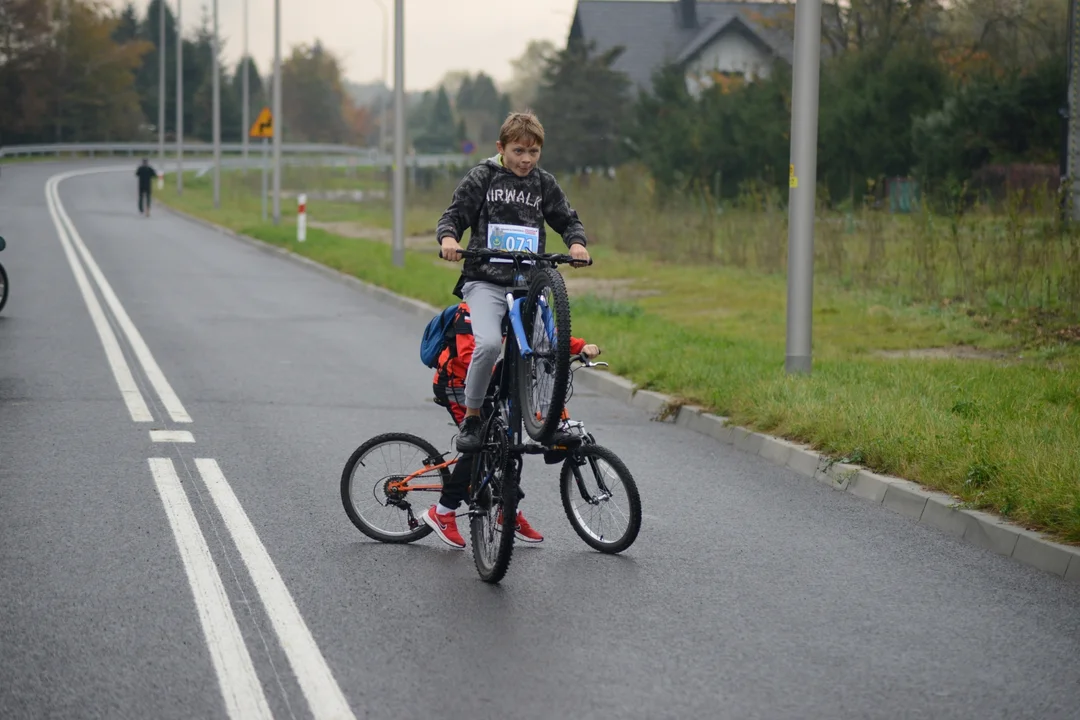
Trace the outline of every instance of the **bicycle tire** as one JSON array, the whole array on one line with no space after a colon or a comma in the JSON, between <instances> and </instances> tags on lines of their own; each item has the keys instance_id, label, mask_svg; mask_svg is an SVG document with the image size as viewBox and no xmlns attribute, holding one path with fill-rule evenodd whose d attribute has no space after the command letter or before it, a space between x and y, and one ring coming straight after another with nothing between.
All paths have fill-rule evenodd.
<instances>
[{"instance_id":1,"label":"bicycle tire","mask_svg":"<svg viewBox=\"0 0 1080 720\"><path fill-rule=\"evenodd\" d=\"M382 445L393 443L412 445L423 454L423 458L437 458L440 454L434 446L423 438L409 433L396 432L378 435L367 440L352 453L343 470L340 485L342 502L347 515L356 527L366 536L384 543L396 544L409 543L424 538L432 532L431 528L422 521L408 532L396 534L388 533L369 522L354 508L352 489L354 474L357 464L373 450ZM448 468L441 468L438 472L442 485L447 484L451 478ZM428 491L434 496L434 491ZM405 473L412 472L406 469Z\"/></svg>"},{"instance_id":2,"label":"bicycle tire","mask_svg":"<svg viewBox=\"0 0 1080 720\"><path fill-rule=\"evenodd\" d=\"M523 311L522 320L531 345L534 345L535 324L539 318L537 312L540 298L547 296L546 290L551 290L549 304L554 315L555 341L546 360L535 355L527 359L521 356L518 363L518 391L521 404L523 423L527 433L535 442L544 443L550 441L560 423L570 376L570 343L571 321L569 300L564 281L560 273L551 268L543 268L536 271L531 280ZM538 371L551 376L552 388L547 408L539 406L534 388Z\"/></svg>"},{"instance_id":3,"label":"bicycle tire","mask_svg":"<svg viewBox=\"0 0 1080 720\"><path fill-rule=\"evenodd\" d=\"M611 449L595 444L585 444L571 453L564 462L560 475L560 492L565 513L571 525L582 540L591 547L601 552L612 554L620 553L631 546L639 534L642 518L640 495L635 480L623 461ZM608 540L602 535L591 531L582 524L583 520L572 505L573 493L578 493L578 499L584 499L579 494L586 491L577 483L585 481L573 471L578 467L576 460L586 459L585 465L595 476L596 470L596 459L602 460L614 470L624 488L629 505L629 518L626 529L615 540Z\"/></svg>"},{"instance_id":4,"label":"bicycle tire","mask_svg":"<svg viewBox=\"0 0 1080 720\"><path fill-rule=\"evenodd\" d=\"M487 492L489 498L497 495L497 499L486 508L483 516L477 512L480 502L471 502L470 535L474 564L481 579L486 583L495 584L501 581L508 571L512 556L518 499L518 479L507 450L506 431L505 425L497 418L488 423L483 450L477 456L472 484L479 487L479 480L489 468L493 471L491 480L477 493L477 498ZM501 525L493 557L485 558L485 551L489 544L485 536L488 521L494 516L496 525ZM500 511L502 522L498 523Z\"/></svg>"},{"instance_id":5,"label":"bicycle tire","mask_svg":"<svg viewBox=\"0 0 1080 720\"><path fill-rule=\"evenodd\" d=\"M0 265L0 310L3 309L8 299L10 286L8 276L4 267L1 263Z\"/></svg>"}]
</instances>

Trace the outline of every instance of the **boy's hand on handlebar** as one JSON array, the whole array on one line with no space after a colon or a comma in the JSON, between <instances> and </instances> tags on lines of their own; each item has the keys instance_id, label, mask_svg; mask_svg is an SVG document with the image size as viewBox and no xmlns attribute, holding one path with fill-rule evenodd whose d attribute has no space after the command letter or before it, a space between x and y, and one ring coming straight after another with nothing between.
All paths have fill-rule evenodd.
<instances>
[{"instance_id":1,"label":"boy's hand on handlebar","mask_svg":"<svg viewBox=\"0 0 1080 720\"><path fill-rule=\"evenodd\" d=\"M588 263L590 256L588 251L584 245L579 243L574 243L569 249L569 254L576 262L571 263L571 267L581 267Z\"/></svg>"},{"instance_id":2,"label":"boy's hand on handlebar","mask_svg":"<svg viewBox=\"0 0 1080 720\"><path fill-rule=\"evenodd\" d=\"M600 355L601 352L597 345L593 344L586 344L583 349L582 352L583 355L590 360Z\"/></svg>"},{"instance_id":3,"label":"boy's hand on handlebar","mask_svg":"<svg viewBox=\"0 0 1080 720\"><path fill-rule=\"evenodd\" d=\"M462 256L460 252L462 248L459 242L452 237L448 236L441 239L441 255L443 259L453 262L457 262L462 260Z\"/></svg>"}]
</instances>

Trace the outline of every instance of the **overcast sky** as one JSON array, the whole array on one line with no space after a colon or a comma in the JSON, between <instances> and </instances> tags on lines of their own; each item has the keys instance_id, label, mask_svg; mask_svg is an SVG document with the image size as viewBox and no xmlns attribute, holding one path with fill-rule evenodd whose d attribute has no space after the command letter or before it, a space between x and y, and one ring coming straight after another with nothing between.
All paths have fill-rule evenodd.
<instances>
[{"instance_id":1,"label":"overcast sky","mask_svg":"<svg viewBox=\"0 0 1080 720\"><path fill-rule=\"evenodd\" d=\"M406 88L411 91L431 88L449 70L485 71L499 82L510 78L510 61L519 56L531 39L549 39L561 47L565 43L577 0L405 0L405 58ZM347 79L359 82L375 81L381 76L384 31L381 4L387 11L389 47L386 56L387 83L393 85L393 22L394 0L281 0L282 30L282 55L287 56L290 45L313 42L317 37L341 59ZM250 52L263 76L269 72L273 58L273 0L248 0ZM219 25L224 45L224 54L230 65L240 58L243 46L243 0L218 0ZM203 5L212 13L212 0L179 0L182 4L182 19L185 30L192 31L199 25ZM140 15L144 16L148 0L136 0ZM175 14L177 0L165 0ZM109 0L115 7L122 7L125 0Z\"/></svg>"}]
</instances>

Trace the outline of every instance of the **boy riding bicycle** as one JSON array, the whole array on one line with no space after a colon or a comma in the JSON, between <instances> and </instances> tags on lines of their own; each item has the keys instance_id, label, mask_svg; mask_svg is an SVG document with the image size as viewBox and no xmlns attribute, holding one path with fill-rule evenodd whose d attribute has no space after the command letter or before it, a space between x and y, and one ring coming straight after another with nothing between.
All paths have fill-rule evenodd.
<instances>
[{"instance_id":1,"label":"boy riding bicycle","mask_svg":"<svg viewBox=\"0 0 1080 720\"><path fill-rule=\"evenodd\" d=\"M466 413L464 385L475 350L475 344L468 303L461 302L447 333L447 346L441 351L433 380L433 391L436 403L446 408L460 429ZM463 455L455 465L448 482L443 487L439 502L424 513L422 518L442 540L452 547L463 549L465 544L456 524L456 509L467 499L474 455ZM538 543L543 541L543 536L533 528L519 511L517 515L516 536L526 542ZM575 356L582 354L591 359L601 354L599 348L579 338L570 337L570 355ZM492 372L492 383L499 375L497 366Z\"/></svg>"},{"instance_id":2,"label":"boy riding bicycle","mask_svg":"<svg viewBox=\"0 0 1080 720\"><path fill-rule=\"evenodd\" d=\"M511 113L502 125L497 146L498 154L471 169L457 186L450 205L439 220L436 233L443 259L456 262L462 259L460 241L466 229L470 230L469 249L497 248L499 238L508 232L528 239L530 251L544 254L546 241L545 222L561 235L571 257L583 264L589 261L584 228L554 177L537 167L544 139L544 129L533 113ZM504 296L505 288L515 285L515 268L506 260L498 258L469 258L465 263L453 294L469 304L474 345L464 384L464 414L457 442L457 450L466 456L476 452L481 448L481 409L503 341L502 325L507 312ZM428 518L435 513L430 510L423 518L440 534L442 518Z\"/></svg>"}]
</instances>

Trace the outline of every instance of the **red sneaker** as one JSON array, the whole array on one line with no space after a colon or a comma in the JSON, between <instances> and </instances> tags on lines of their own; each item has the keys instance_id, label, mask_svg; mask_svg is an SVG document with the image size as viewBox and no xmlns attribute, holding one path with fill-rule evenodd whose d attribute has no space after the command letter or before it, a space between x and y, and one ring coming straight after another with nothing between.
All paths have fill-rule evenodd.
<instances>
[{"instance_id":1,"label":"red sneaker","mask_svg":"<svg viewBox=\"0 0 1080 720\"><path fill-rule=\"evenodd\" d=\"M441 515L436 512L436 508L433 504L422 516L423 521L434 530L435 534L448 545L456 549L465 549L465 543L457 527L456 516L453 512Z\"/></svg>"},{"instance_id":2,"label":"red sneaker","mask_svg":"<svg viewBox=\"0 0 1080 720\"><path fill-rule=\"evenodd\" d=\"M515 533L516 537L524 542L535 543L539 543L543 541L543 536L532 527L524 517L520 510L517 513L517 519Z\"/></svg>"}]
</instances>

